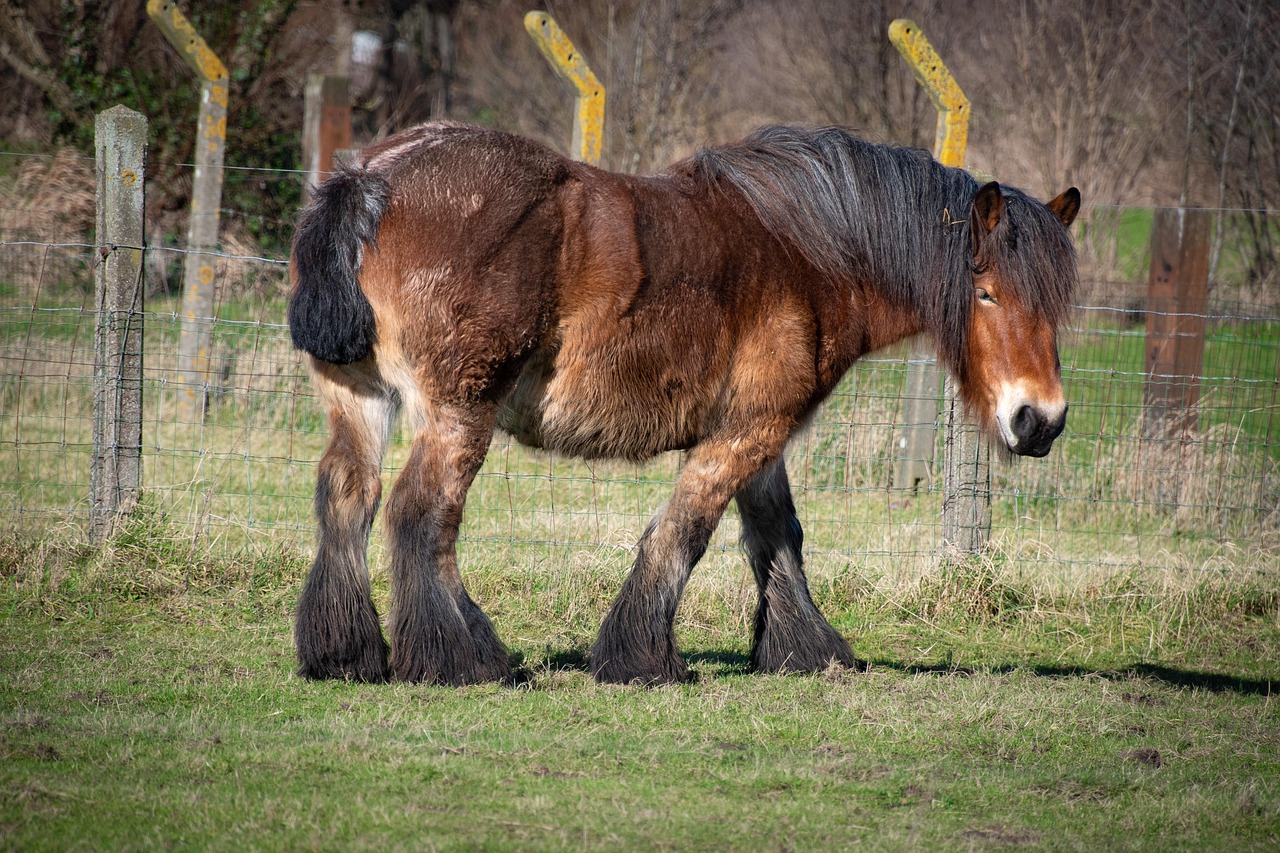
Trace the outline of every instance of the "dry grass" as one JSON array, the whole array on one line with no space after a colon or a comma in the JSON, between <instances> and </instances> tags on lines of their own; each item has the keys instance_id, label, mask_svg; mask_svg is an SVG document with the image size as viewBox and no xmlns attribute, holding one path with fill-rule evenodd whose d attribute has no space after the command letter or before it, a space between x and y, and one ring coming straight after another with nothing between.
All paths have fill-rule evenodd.
<instances>
[{"instance_id":1,"label":"dry grass","mask_svg":"<svg viewBox=\"0 0 1280 853\"><path fill-rule=\"evenodd\" d=\"M995 543L1020 564L1062 574L1089 564L1140 565L1167 551L1192 564L1222 552L1228 560L1254 559L1255 550L1276 545L1276 462L1218 439L1219 430L1197 440L1153 443L1133 434L1108 436L1099 465L997 468L1001 495L1022 495L996 503ZM247 323L242 333L218 338L214 350L229 372L214 385L208 417L202 425L177 423L171 383L176 375L172 326L148 331L149 347L160 355L149 360L144 435L145 487L152 503L174 526L196 539L228 546L276 541L304 549L310 545L314 467L327 439L308 387L279 330ZM893 417L885 395L846 393L794 446L790 465L811 565L892 573L935 564L940 496L935 490L912 496L885 491ZM561 460L526 450L499 436L470 496L464 536L471 544L516 548L529 560L539 548L571 547L621 566L649 518L669 495L679 460L673 455L646 466ZM10 496L9 526L83 517L91 434L90 386L74 340L56 341L37 335L5 338L17 366L0 387L0 415L20 437L0 451L0 478ZM713 543L710 559L736 561L736 517L731 511ZM403 436L390 448L385 480L388 488L407 451ZM844 440L859 442L860 453L841 452Z\"/></svg>"},{"instance_id":2,"label":"dry grass","mask_svg":"<svg viewBox=\"0 0 1280 853\"><path fill-rule=\"evenodd\" d=\"M92 162L74 149L62 147L50 157L29 157L11 184L0 183L0 234L5 241L28 241L47 244L84 242L93 229L95 217L95 181ZM8 265L9 281L22 295L35 299L43 286L63 284L85 276L85 264L79 253L52 247L42 250L14 253Z\"/></svg>"}]
</instances>

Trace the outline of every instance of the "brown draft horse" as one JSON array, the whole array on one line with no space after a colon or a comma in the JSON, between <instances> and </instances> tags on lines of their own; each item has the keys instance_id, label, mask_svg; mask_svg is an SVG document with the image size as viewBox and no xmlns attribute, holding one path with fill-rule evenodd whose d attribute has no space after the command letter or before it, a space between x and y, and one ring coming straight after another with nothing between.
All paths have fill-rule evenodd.
<instances>
[{"instance_id":1,"label":"brown draft horse","mask_svg":"<svg viewBox=\"0 0 1280 853\"><path fill-rule=\"evenodd\" d=\"M294 344L306 352L333 435L318 467L318 552L298 604L295 636L302 677L464 684L510 677L508 653L458 574L456 543L465 497L497 426L529 445L575 456L643 459L673 449L688 451L672 496L640 538L633 567L589 655L599 682L666 683L689 678L673 638L673 622L686 581L731 499L741 512L744 545L759 589L751 664L761 671L811 671L859 662L811 601L801 557L802 536L784 468L783 449L858 357L908 336L926 332L991 436L1015 455L1044 456L1066 421L1055 338L1077 276L1068 228L1080 207L1075 187L1047 203L937 163L924 151L867 143L838 128L765 127L737 144L703 151L653 177L614 174L565 159L533 141L481 128L438 123L413 128L373 146L323 184L301 217L293 247L289 324ZM413 432L410 457L385 506L393 600L388 649L370 593L365 546L381 496L380 467L393 423L403 411Z\"/></svg>"}]
</instances>

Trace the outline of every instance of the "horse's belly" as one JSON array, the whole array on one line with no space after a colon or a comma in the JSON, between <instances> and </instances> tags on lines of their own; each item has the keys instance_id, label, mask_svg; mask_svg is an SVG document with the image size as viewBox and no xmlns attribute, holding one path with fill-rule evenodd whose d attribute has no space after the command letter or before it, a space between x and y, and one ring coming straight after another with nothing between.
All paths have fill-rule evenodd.
<instances>
[{"instance_id":1,"label":"horse's belly","mask_svg":"<svg viewBox=\"0 0 1280 853\"><path fill-rule=\"evenodd\" d=\"M628 369L627 360L610 358L584 359L565 358L563 351L554 358L536 357L526 366L500 412L499 425L523 443L576 457L645 459L665 451L690 447L703 435L715 407L715 376L663 358L651 360L641 369Z\"/></svg>"}]
</instances>

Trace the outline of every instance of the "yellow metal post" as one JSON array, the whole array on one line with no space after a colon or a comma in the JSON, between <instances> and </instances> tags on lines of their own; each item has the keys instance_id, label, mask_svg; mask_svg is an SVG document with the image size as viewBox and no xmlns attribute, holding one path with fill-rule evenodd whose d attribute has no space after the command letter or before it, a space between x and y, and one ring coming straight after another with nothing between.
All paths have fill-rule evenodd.
<instances>
[{"instance_id":1,"label":"yellow metal post","mask_svg":"<svg viewBox=\"0 0 1280 853\"><path fill-rule=\"evenodd\" d=\"M588 65L584 57L550 15L544 12L529 12L524 19L526 30L558 75L572 86L576 92L575 115L571 154L578 160L594 165L599 165L602 146L605 104L605 90Z\"/></svg>"},{"instance_id":2,"label":"yellow metal post","mask_svg":"<svg viewBox=\"0 0 1280 853\"><path fill-rule=\"evenodd\" d=\"M212 255L207 252L217 246L223 178L229 95L229 79L226 67L171 0L148 0L147 13L203 83L194 158L195 168L188 225L187 254L185 258L181 332L179 344L179 370L181 383L178 404L179 418L186 422L199 422L203 414L210 359L215 272Z\"/></svg>"},{"instance_id":3,"label":"yellow metal post","mask_svg":"<svg viewBox=\"0 0 1280 853\"><path fill-rule=\"evenodd\" d=\"M985 439L975 425L961 419L962 404L950 378L945 382L946 426L944 457L942 541L949 553L977 553L985 548L991 526L989 453ZM889 26L889 36L939 111L933 156L944 165L958 168L964 165L967 146L970 103L918 25L908 19L897 19ZM895 487L914 487L915 478L911 468L926 451L931 459L935 440L932 425L938 418L936 365L931 376L922 375L933 361L917 348L908 372L908 389L914 389L914 396L909 395L904 407L904 434L898 444L901 453L894 472Z\"/></svg>"},{"instance_id":4,"label":"yellow metal post","mask_svg":"<svg viewBox=\"0 0 1280 853\"><path fill-rule=\"evenodd\" d=\"M889 38L902 55L918 80L928 93L938 112L934 151L934 156L946 166L963 167L967 146L970 103L950 72L919 27L909 19L898 19L889 24Z\"/></svg>"}]
</instances>

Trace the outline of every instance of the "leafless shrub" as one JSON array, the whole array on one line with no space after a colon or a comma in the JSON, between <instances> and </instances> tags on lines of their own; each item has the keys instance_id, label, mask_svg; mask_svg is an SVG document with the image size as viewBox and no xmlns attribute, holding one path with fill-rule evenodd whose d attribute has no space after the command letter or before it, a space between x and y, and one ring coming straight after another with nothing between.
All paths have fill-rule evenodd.
<instances>
[{"instance_id":1,"label":"leafless shrub","mask_svg":"<svg viewBox=\"0 0 1280 853\"><path fill-rule=\"evenodd\" d=\"M60 148L50 157L32 157L27 160L10 186L0 186L0 239L10 242L27 242L45 245L14 253L6 271L11 284L22 294L33 298L43 288L86 278L84 249L56 245L86 242L94 226L95 208L95 184L92 163L72 148Z\"/></svg>"},{"instance_id":2,"label":"leafless shrub","mask_svg":"<svg viewBox=\"0 0 1280 853\"><path fill-rule=\"evenodd\" d=\"M605 141L602 165L618 170L641 173L659 168L686 153L709 136L723 110L717 60L740 4L737 0L699 0L695 2L620 0L594 0L570 4L548 3L548 10L583 53L607 92ZM502 0L490 7L469 7L458 12L458 74L471 96L457 105L464 117L545 140L561 150L567 150L572 118L573 95L555 75L523 30L522 19L528 5Z\"/></svg>"}]
</instances>

